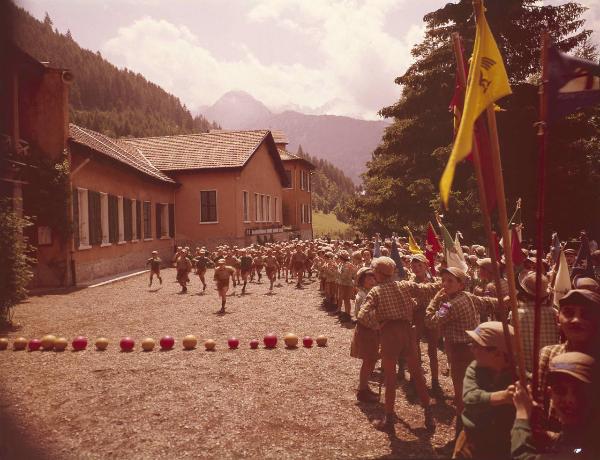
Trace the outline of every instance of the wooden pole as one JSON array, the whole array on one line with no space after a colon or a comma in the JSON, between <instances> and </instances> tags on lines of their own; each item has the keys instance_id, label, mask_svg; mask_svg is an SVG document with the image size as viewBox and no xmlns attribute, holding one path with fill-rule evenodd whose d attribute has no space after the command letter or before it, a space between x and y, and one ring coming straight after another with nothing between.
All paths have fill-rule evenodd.
<instances>
[{"instance_id":1,"label":"wooden pole","mask_svg":"<svg viewBox=\"0 0 600 460\"><path fill-rule=\"evenodd\" d=\"M500 317L502 323L505 336L510 367L516 376L516 372L512 344L508 327L506 312L502 293L498 260L498 255L496 251L495 239L492 229L490 213L488 208L478 143L475 135L471 152L475 171L477 179L481 212L488 243L490 257L492 261L494 282L496 287ZM460 35L456 32L452 34L453 48L457 63L457 71L458 79L461 85L466 88L466 79L464 59L461 43Z\"/></svg>"},{"instance_id":2,"label":"wooden pole","mask_svg":"<svg viewBox=\"0 0 600 460\"><path fill-rule=\"evenodd\" d=\"M490 145L492 164L494 172L497 200L499 224L503 240L506 242L510 241L508 223L504 185L497 128L496 117L494 108L494 104L490 104L486 109L487 120L490 137ZM506 266L511 312L514 319L513 323L515 340L514 342L516 353L518 368L518 374L521 385L526 389L526 378L524 360L521 345L517 305L515 277L511 248L505 251ZM482 4L480 0L474 0L473 4L476 18L478 18Z\"/></svg>"},{"instance_id":3,"label":"wooden pole","mask_svg":"<svg viewBox=\"0 0 600 460\"><path fill-rule=\"evenodd\" d=\"M540 118L537 135L539 144L538 165L538 199L536 217L536 287L534 318L533 357L533 374L532 379L533 397L537 399L538 393L538 375L540 340L542 289L542 260L544 248L543 239L543 228L545 209L545 185L546 179L545 171L547 139L547 131L546 127L547 115L547 92L546 88L548 80L547 67L547 53L549 42L548 32L544 32L542 36L541 62L542 74L542 79L539 89L540 111Z\"/></svg>"}]
</instances>

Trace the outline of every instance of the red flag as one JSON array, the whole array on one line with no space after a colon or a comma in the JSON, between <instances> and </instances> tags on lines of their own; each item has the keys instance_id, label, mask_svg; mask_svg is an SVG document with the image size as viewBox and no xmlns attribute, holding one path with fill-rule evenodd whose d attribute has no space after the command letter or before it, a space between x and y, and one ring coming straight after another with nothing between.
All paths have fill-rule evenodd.
<instances>
[{"instance_id":1,"label":"red flag","mask_svg":"<svg viewBox=\"0 0 600 460\"><path fill-rule=\"evenodd\" d=\"M526 259L526 257L522 250L519 238L517 231L513 226L511 236L511 247L513 262L515 265L519 265L523 263Z\"/></svg>"},{"instance_id":2,"label":"red flag","mask_svg":"<svg viewBox=\"0 0 600 460\"><path fill-rule=\"evenodd\" d=\"M476 120L474 130L474 141L478 147L487 206L489 214L493 211L497 204L497 200L495 186L495 181L491 159L491 151L488 133L482 116ZM456 135L463 109L465 93L465 87L460 83L457 70L455 82L455 90L449 108L454 117L454 135ZM473 159L471 152L466 159L472 163ZM468 75L468 69L464 68L465 74ZM462 53L462 45L461 47L461 55Z\"/></svg>"},{"instance_id":3,"label":"red flag","mask_svg":"<svg viewBox=\"0 0 600 460\"><path fill-rule=\"evenodd\" d=\"M432 275L436 275L435 266L435 262L436 254L441 252L442 248L440 244L437 235L430 221L428 224L426 238L426 248L425 255L429 262L430 267Z\"/></svg>"}]
</instances>

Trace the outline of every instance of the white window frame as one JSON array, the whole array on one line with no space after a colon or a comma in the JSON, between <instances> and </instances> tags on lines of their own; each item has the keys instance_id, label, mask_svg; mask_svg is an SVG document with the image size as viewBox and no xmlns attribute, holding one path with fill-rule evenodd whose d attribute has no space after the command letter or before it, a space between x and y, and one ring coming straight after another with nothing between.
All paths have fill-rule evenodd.
<instances>
[{"instance_id":1,"label":"white window frame","mask_svg":"<svg viewBox=\"0 0 600 460\"><path fill-rule=\"evenodd\" d=\"M161 205L161 234L160 239L170 239L169 234L169 230L170 230L169 226L168 209L168 203L160 203Z\"/></svg>"},{"instance_id":2,"label":"white window frame","mask_svg":"<svg viewBox=\"0 0 600 460\"><path fill-rule=\"evenodd\" d=\"M260 194L259 197L259 222L265 222L265 215L264 210L265 212L264 206L265 200L265 196L264 194Z\"/></svg>"},{"instance_id":3,"label":"white window frame","mask_svg":"<svg viewBox=\"0 0 600 460\"><path fill-rule=\"evenodd\" d=\"M279 222L279 214L278 205L279 201L278 197L274 197L274 220L275 222Z\"/></svg>"},{"instance_id":4,"label":"white window frame","mask_svg":"<svg viewBox=\"0 0 600 460\"><path fill-rule=\"evenodd\" d=\"M271 216L272 218L271 209L271 196L267 194L265 202L266 208L266 218L267 222L272 222Z\"/></svg>"},{"instance_id":5,"label":"white window frame","mask_svg":"<svg viewBox=\"0 0 600 460\"><path fill-rule=\"evenodd\" d=\"M137 235L137 199L133 199L131 200L132 206L132 238L131 242L133 243L138 242Z\"/></svg>"},{"instance_id":6,"label":"white window frame","mask_svg":"<svg viewBox=\"0 0 600 460\"><path fill-rule=\"evenodd\" d=\"M304 172L303 170L299 170L300 180L300 190L304 190Z\"/></svg>"},{"instance_id":7,"label":"white window frame","mask_svg":"<svg viewBox=\"0 0 600 460\"><path fill-rule=\"evenodd\" d=\"M254 204L255 202L254 209L254 220L255 222L259 222L259 195L258 193L254 193Z\"/></svg>"},{"instance_id":8,"label":"white window frame","mask_svg":"<svg viewBox=\"0 0 600 460\"><path fill-rule=\"evenodd\" d=\"M307 191L310 192L312 191L312 174L309 172L307 172Z\"/></svg>"},{"instance_id":9,"label":"white window frame","mask_svg":"<svg viewBox=\"0 0 600 460\"><path fill-rule=\"evenodd\" d=\"M249 192L244 190L243 192L242 190L243 211L243 222L245 223L249 223L250 221L250 198Z\"/></svg>"},{"instance_id":10,"label":"white window frame","mask_svg":"<svg viewBox=\"0 0 600 460\"><path fill-rule=\"evenodd\" d=\"M312 224L312 208L310 204L306 205L308 209L308 223L311 224Z\"/></svg>"},{"instance_id":11,"label":"white window frame","mask_svg":"<svg viewBox=\"0 0 600 460\"><path fill-rule=\"evenodd\" d=\"M199 192L200 204L199 202L200 211L199 209L200 217L200 222L198 222L202 225L208 225L217 224L219 223L218 200L218 191L215 189L206 189L204 190L200 190ZM215 198L216 216L216 220L214 221L209 221L203 222L202 219L202 202L201 200L202 192L215 192Z\"/></svg>"},{"instance_id":12,"label":"white window frame","mask_svg":"<svg viewBox=\"0 0 600 460\"><path fill-rule=\"evenodd\" d=\"M100 192L101 214L101 229L102 239L100 247L104 247L113 245L109 240L109 229L108 206L108 194L104 192Z\"/></svg>"},{"instance_id":13,"label":"white window frame","mask_svg":"<svg viewBox=\"0 0 600 460\"><path fill-rule=\"evenodd\" d=\"M118 240L117 244L120 245L127 243L124 238L124 213L123 200L123 196L117 196L118 212Z\"/></svg>"},{"instance_id":14,"label":"white window frame","mask_svg":"<svg viewBox=\"0 0 600 460\"><path fill-rule=\"evenodd\" d=\"M92 246L89 243L89 214L88 193L88 189L82 188L77 188L78 198L78 202L79 220L78 224L79 236L79 245L78 250L82 250L91 249Z\"/></svg>"}]
</instances>

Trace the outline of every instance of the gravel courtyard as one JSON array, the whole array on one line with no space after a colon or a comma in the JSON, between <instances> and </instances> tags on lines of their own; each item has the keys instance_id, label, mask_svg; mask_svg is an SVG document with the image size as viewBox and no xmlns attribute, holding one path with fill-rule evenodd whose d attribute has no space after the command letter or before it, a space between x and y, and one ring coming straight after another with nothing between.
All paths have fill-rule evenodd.
<instances>
[{"instance_id":1,"label":"gravel courtyard","mask_svg":"<svg viewBox=\"0 0 600 460\"><path fill-rule=\"evenodd\" d=\"M435 433L426 432L421 407L408 401L400 387L397 398L398 422L392 435L376 431L369 421L382 413L382 406L357 403L355 395L360 362L348 356L353 325L340 324L337 317L323 309L316 282L310 280L301 290L283 281L270 296L267 282L250 284L244 297L238 289L228 300L226 315L215 314L221 306L211 281L205 294L199 294L199 281L194 275L188 294L180 294L173 269L163 270L164 285L148 288L146 274L97 287L33 297L15 309L14 321L22 325L20 330L0 333L11 340L8 350L0 352L0 426L0 458L30 457L60 459L83 458L352 458L437 458L435 448L445 445L453 435L453 412L449 377L440 376L446 399L434 401ZM38 338L49 333L71 339L78 334L88 336L90 344L85 351L45 352L11 351L14 337ZM301 336L326 334L329 346L287 350L282 337L289 330ZM142 352L139 343L146 336L158 339L165 334L175 336L176 344L172 351ZM130 353L119 352L118 341L126 334L136 339L136 349ZM200 341L196 350L183 351L180 340L187 334L195 334ZM262 346L263 335L274 331L280 339L277 348L269 351ZM97 352L92 345L98 336L108 337L111 343L105 352ZM209 338L217 340L216 352L205 352L202 342ZM227 339L233 335L240 339L240 349L228 350ZM251 350L247 344L254 337L262 342L258 350ZM377 392L378 374L373 375L372 388ZM444 355L440 354L440 370L446 367ZM210 269L206 279L213 279Z\"/></svg>"}]
</instances>

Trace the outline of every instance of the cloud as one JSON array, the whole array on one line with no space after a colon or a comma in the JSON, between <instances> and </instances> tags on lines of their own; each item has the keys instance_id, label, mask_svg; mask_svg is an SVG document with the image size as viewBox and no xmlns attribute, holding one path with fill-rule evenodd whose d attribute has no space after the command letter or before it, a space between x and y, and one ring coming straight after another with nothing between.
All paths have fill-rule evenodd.
<instances>
[{"instance_id":1,"label":"cloud","mask_svg":"<svg viewBox=\"0 0 600 460\"><path fill-rule=\"evenodd\" d=\"M245 42L241 32L239 40L229 45L242 51L238 57L228 60L209 50L189 28L168 21L147 16L119 29L116 35L102 46L101 51L113 62L139 72L178 97L193 109L202 105L210 105L225 92L236 89L245 90L272 108L303 106L314 112L374 118L381 107L391 104L398 98L400 90L393 82L395 77L403 72L412 61L410 50L413 44L423 37L424 27L420 24L409 27L401 40L384 31L388 14L396 8L398 2L390 0L337 0L328 2L305 0L263 0L254 2L246 12L244 20L249 30L253 27L260 26L273 29L273 47L277 46L277 31L285 31L297 39L284 41L278 46L293 46L288 55L302 57L282 63L272 59L267 64L256 56L265 50L253 50L250 44Z\"/></svg>"}]
</instances>

